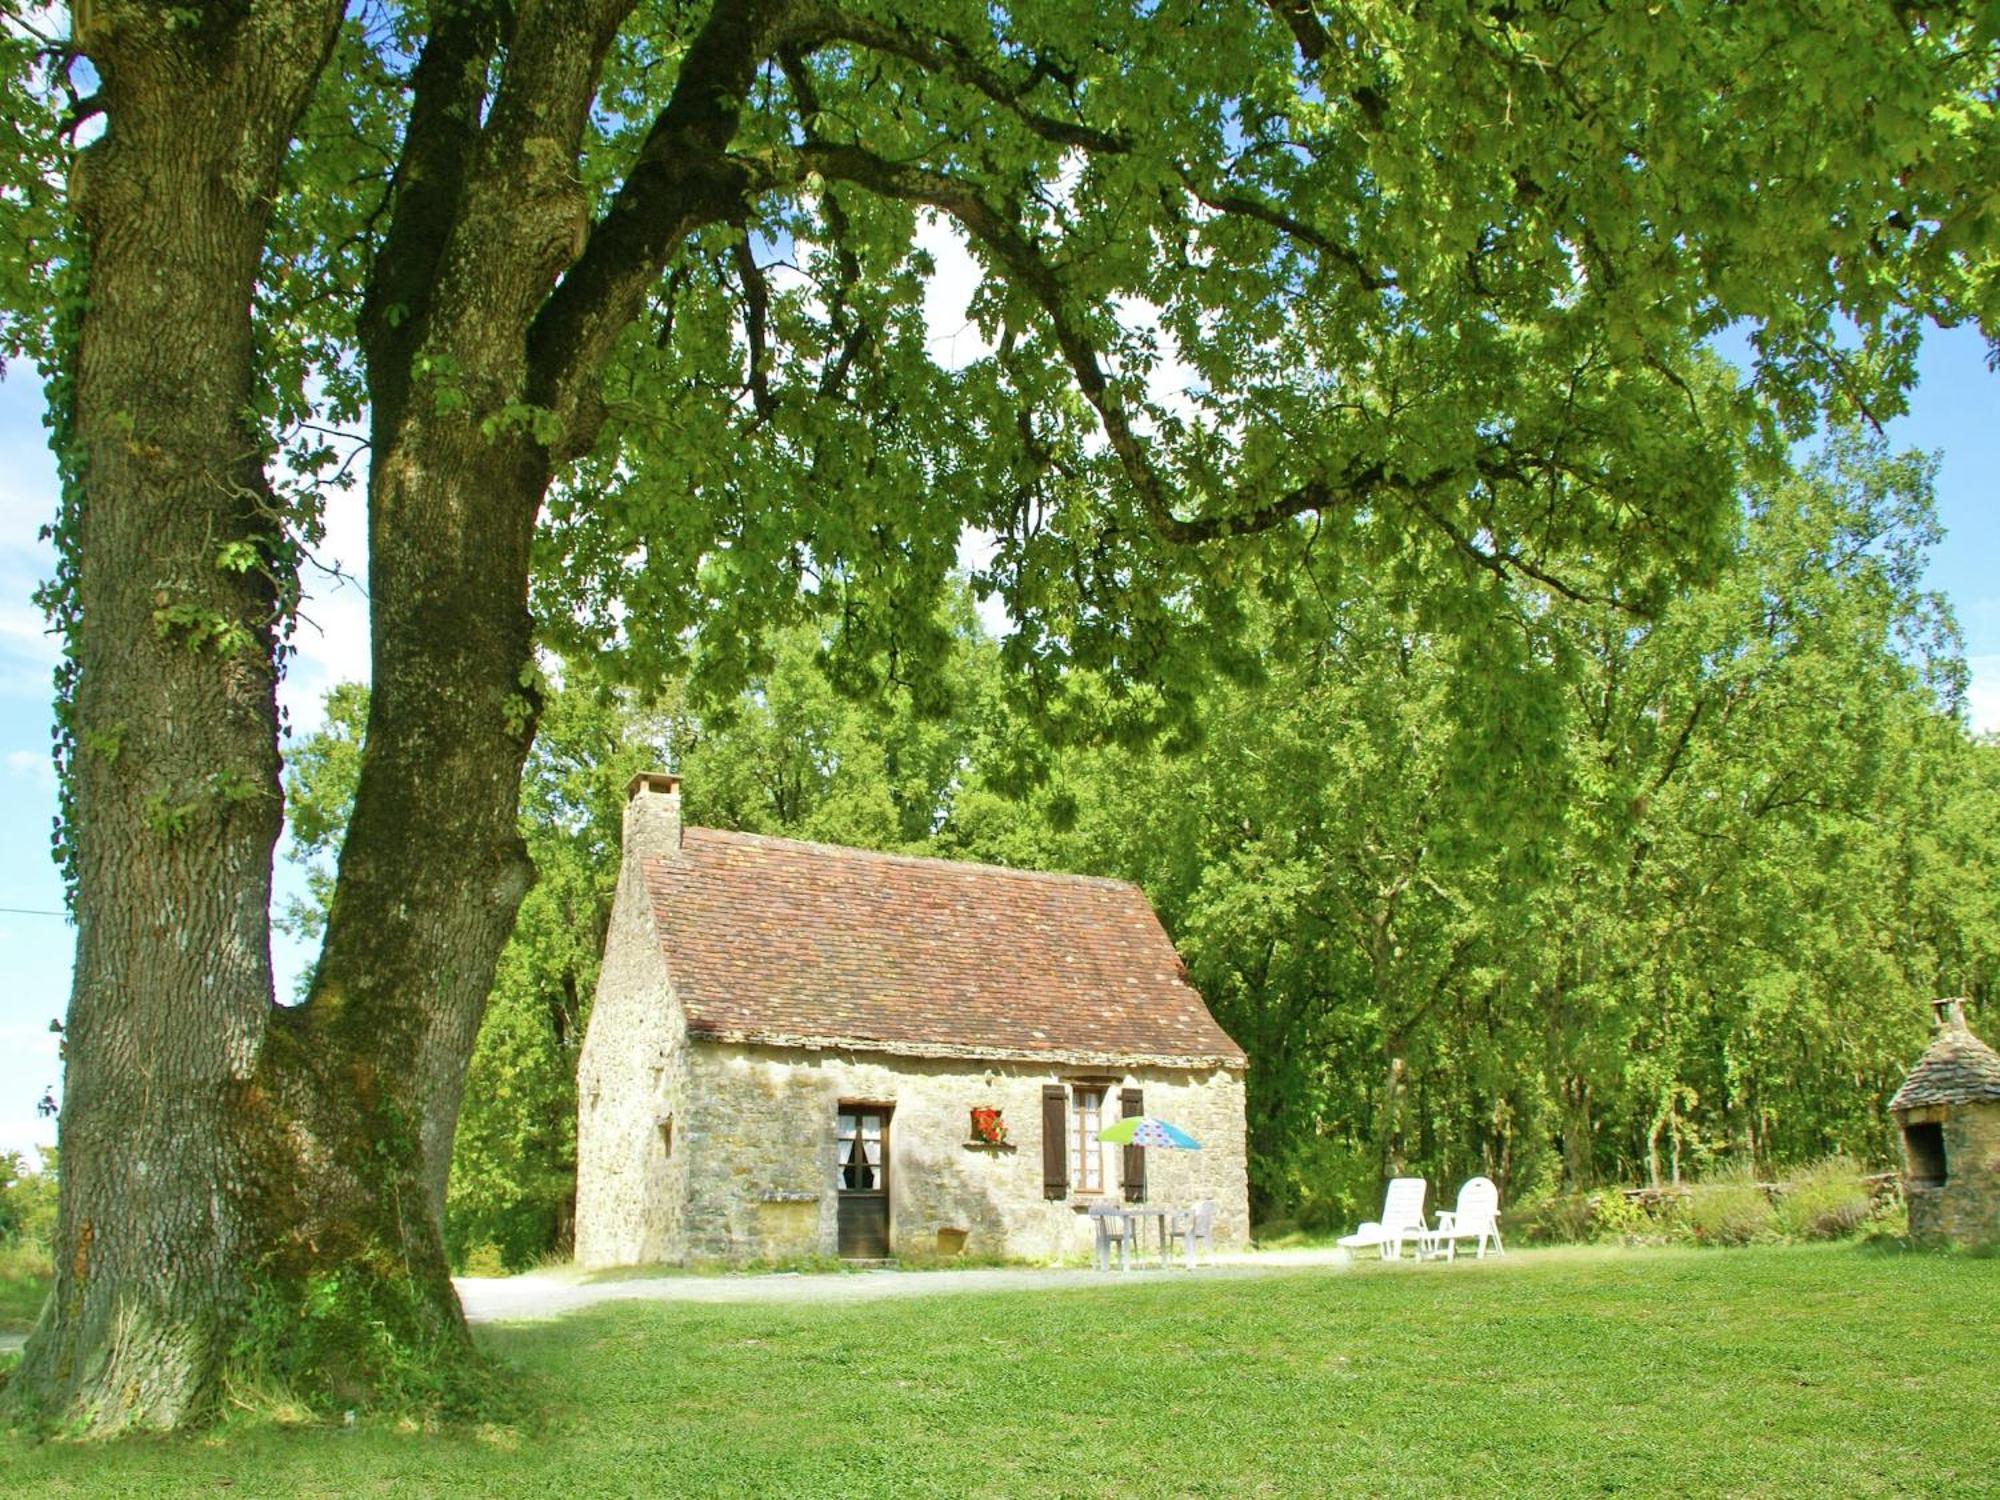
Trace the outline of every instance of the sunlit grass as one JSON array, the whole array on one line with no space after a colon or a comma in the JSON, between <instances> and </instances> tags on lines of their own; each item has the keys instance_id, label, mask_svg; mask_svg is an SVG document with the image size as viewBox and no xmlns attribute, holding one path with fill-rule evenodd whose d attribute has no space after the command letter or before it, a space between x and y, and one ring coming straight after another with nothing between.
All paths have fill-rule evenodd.
<instances>
[{"instance_id":1,"label":"sunlit grass","mask_svg":"<svg viewBox=\"0 0 2000 1500\"><path fill-rule=\"evenodd\" d=\"M0 1245L0 1333L26 1332L37 1316L48 1288L51 1268L47 1255L39 1246L24 1244Z\"/></svg>"},{"instance_id":2,"label":"sunlit grass","mask_svg":"<svg viewBox=\"0 0 2000 1500\"><path fill-rule=\"evenodd\" d=\"M79 1448L10 1441L0 1451L11 1491L44 1494L204 1494L223 1484L256 1495L1049 1494L1971 1494L2000 1473L2000 1423L1993 1420L1991 1329L2000 1324L2000 1261L1882 1253L1840 1245L1715 1251L1574 1249L1437 1265L1163 1278L1079 1277L1076 1289L810 1304L616 1303L558 1321L483 1333L549 1413L543 1425L424 1436L364 1421L352 1430L243 1424L205 1440Z\"/></svg>"}]
</instances>

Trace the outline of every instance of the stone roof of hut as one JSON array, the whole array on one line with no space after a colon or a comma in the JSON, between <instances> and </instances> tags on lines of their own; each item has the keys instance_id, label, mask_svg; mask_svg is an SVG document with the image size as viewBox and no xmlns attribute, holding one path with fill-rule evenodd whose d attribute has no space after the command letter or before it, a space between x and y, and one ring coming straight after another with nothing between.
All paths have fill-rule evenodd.
<instances>
[{"instance_id":1,"label":"stone roof of hut","mask_svg":"<svg viewBox=\"0 0 2000 1500\"><path fill-rule=\"evenodd\" d=\"M1126 882L906 856L690 827L682 833L679 857L651 857L642 864L669 975L692 1035L713 1040L883 1051L912 1056L1048 1060L1090 1064L1242 1067L1246 1056L1211 1016L1143 892Z\"/></svg>"},{"instance_id":2,"label":"stone roof of hut","mask_svg":"<svg viewBox=\"0 0 2000 1500\"><path fill-rule=\"evenodd\" d=\"M1927 1106L1985 1100L2000 1101L2000 1054L1971 1033L1963 1018L1962 1001L1940 1002L1941 1020L1934 1038L1889 1104L1890 1110L1903 1110Z\"/></svg>"}]
</instances>

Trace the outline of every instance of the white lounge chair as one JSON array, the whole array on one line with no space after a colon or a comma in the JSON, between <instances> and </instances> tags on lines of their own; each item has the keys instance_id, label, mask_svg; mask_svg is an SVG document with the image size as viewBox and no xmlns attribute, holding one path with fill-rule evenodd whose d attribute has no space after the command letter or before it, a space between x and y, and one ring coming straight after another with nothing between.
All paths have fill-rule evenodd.
<instances>
[{"instance_id":1,"label":"white lounge chair","mask_svg":"<svg viewBox=\"0 0 2000 1500\"><path fill-rule=\"evenodd\" d=\"M1214 1201L1205 1199L1195 1203L1192 1208L1175 1215L1170 1226L1170 1234L1181 1241L1184 1247L1187 1265L1191 1271L1197 1266L1197 1246L1212 1256L1212 1235L1215 1207Z\"/></svg>"},{"instance_id":2,"label":"white lounge chair","mask_svg":"<svg viewBox=\"0 0 2000 1500\"><path fill-rule=\"evenodd\" d=\"M1459 1191L1456 1208L1439 1212L1436 1227L1422 1229L1418 1237L1417 1252L1419 1258L1444 1257L1449 1261L1455 1259L1455 1246L1461 1240L1477 1241L1477 1258L1484 1258L1489 1238L1496 1254L1504 1254L1498 1224L1498 1188L1492 1180L1482 1176L1468 1180Z\"/></svg>"},{"instance_id":3,"label":"white lounge chair","mask_svg":"<svg viewBox=\"0 0 2000 1500\"><path fill-rule=\"evenodd\" d=\"M1379 1248L1382 1260L1399 1259L1403 1242L1407 1239L1414 1241L1425 1232L1424 1203L1427 1187L1424 1178L1393 1178L1388 1187L1380 1221L1365 1221L1355 1232L1338 1240L1340 1246L1348 1249Z\"/></svg>"}]
</instances>

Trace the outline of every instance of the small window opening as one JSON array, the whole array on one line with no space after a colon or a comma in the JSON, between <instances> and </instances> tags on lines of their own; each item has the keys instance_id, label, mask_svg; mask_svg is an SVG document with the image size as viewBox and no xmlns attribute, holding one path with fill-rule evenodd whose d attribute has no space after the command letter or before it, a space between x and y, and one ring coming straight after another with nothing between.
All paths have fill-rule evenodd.
<instances>
[{"instance_id":1,"label":"small window opening","mask_svg":"<svg viewBox=\"0 0 2000 1500\"><path fill-rule=\"evenodd\" d=\"M671 1155L673 1147L673 1118L671 1114L662 1114L657 1121L657 1128L664 1155Z\"/></svg>"},{"instance_id":2,"label":"small window opening","mask_svg":"<svg viewBox=\"0 0 2000 1500\"><path fill-rule=\"evenodd\" d=\"M1944 1186L1948 1176L1942 1126L1937 1122L1906 1125L1904 1135L1913 1186Z\"/></svg>"}]
</instances>

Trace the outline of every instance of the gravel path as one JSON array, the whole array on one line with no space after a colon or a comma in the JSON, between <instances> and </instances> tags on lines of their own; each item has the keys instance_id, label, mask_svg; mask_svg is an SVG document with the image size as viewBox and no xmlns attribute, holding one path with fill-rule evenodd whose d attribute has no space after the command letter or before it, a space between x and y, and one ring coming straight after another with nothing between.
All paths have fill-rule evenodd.
<instances>
[{"instance_id":1,"label":"gravel path","mask_svg":"<svg viewBox=\"0 0 2000 1500\"><path fill-rule=\"evenodd\" d=\"M1154 1268L1107 1275L1084 1269L875 1270L821 1273L705 1274L679 1273L585 1282L569 1271L530 1273L508 1278L458 1278L456 1284L468 1318L476 1323L550 1319L602 1302L636 1300L712 1303L824 1303L863 1302L895 1297L1091 1288L1189 1276L1187 1270ZM1205 1278L1239 1279L1310 1266L1339 1271L1351 1263L1345 1252L1315 1250L1224 1257L1192 1274Z\"/></svg>"},{"instance_id":2,"label":"gravel path","mask_svg":"<svg viewBox=\"0 0 2000 1500\"><path fill-rule=\"evenodd\" d=\"M458 1278L455 1282L468 1318L476 1323L547 1320L600 1303L616 1301L671 1301L695 1303L829 1303L866 1302L896 1297L1092 1288L1189 1276L1179 1266L1164 1271L1156 1267L1106 1275L1085 1269L1000 1268L933 1271L886 1269L821 1273L705 1274L675 1273L586 1282L570 1271L530 1273L507 1278ZM1194 1273L1203 1278L1239 1279L1310 1266L1338 1272L1352 1263L1344 1250L1305 1250L1223 1256ZM21 1349L27 1335L0 1332L0 1355Z\"/></svg>"}]
</instances>

